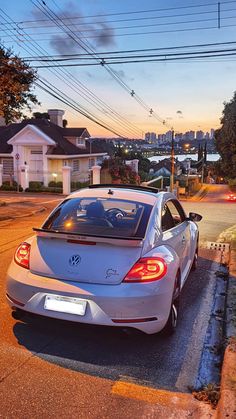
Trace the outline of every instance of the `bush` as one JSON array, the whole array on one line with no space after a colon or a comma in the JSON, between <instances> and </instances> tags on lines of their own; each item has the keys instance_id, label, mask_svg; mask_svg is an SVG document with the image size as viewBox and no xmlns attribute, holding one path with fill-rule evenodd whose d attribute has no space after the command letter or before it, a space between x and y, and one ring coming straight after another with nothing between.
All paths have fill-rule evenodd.
<instances>
[{"instance_id":1,"label":"bush","mask_svg":"<svg viewBox=\"0 0 236 419\"><path fill-rule=\"evenodd\" d=\"M17 182L13 181L12 183L12 187L9 181L4 181L0 188L0 190L5 191L17 191ZM19 191L22 192L23 190L23 189L20 184L19 187Z\"/></svg>"},{"instance_id":2,"label":"bush","mask_svg":"<svg viewBox=\"0 0 236 419\"><path fill-rule=\"evenodd\" d=\"M30 187L25 190L25 192L34 192L38 193L37 192L41 193L45 192L54 193L62 193L62 188L44 187L42 186L40 189L36 188L32 188Z\"/></svg>"},{"instance_id":3,"label":"bush","mask_svg":"<svg viewBox=\"0 0 236 419\"><path fill-rule=\"evenodd\" d=\"M114 157L116 158L111 158L104 161L103 161L102 165L102 169L104 169L108 168L108 169L113 181L119 181L124 184L140 184L140 177L137 173L133 171L131 167L125 164L122 158L118 157Z\"/></svg>"},{"instance_id":4,"label":"bush","mask_svg":"<svg viewBox=\"0 0 236 419\"><path fill-rule=\"evenodd\" d=\"M42 182L36 181L30 181L29 184L29 188L32 189L38 190L42 188L43 184Z\"/></svg>"},{"instance_id":5,"label":"bush","mask_svg":"<svg viewBox=\"0 0 236 419\"><path fill-rule=\"evenodd\" d=\"M139 175L142 182L146 182L152 179L153 177L153 176L149 174L142 170L139 170Z\"/></svg>"},{"instance_id":6,"label":"bush","mask_svg":"<svg viewBox=\"0 0 236 419\"><path fill-rule=\"evenodd\" d=\"M228 182L229 187L232 192L236 192L236 178L232 179L229 179Z\"/></svg>"},{"instance_id":7,"label":"bush","mask_svg":"<svg viewBox=\"0 0 236 419\"><path fill-rule=\"evenodd\" d=\"M55 182L57 181L50 181L48 185L48 187L53 187L62 188L63 186L63 182L61 181Z\"/></svg>"},{"instance_id":8,"label":"bush","mask_svg":"<svg viewBox=\"0 0 236 419\"><path fill-rule=\"evenodd\" d=\"M85 182L81 182L77 181L78 182L71 182L71 190L74 190L72 191L85 188L89 186L89 181Z\"/></svg>"}]
</instances>

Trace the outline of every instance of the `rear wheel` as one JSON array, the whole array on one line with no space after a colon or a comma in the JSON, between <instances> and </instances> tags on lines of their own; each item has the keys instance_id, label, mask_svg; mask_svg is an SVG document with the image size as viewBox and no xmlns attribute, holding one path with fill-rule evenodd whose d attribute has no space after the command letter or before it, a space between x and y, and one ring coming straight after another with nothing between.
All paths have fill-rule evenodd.
<instances>
[{"instance_id":1,"label":"rear wheel","mask_svg":"<svg viewBox=\"0 0 236 419\"><path fill-rule=\"evenodd\" d=\"M180 307L180 274L179 272L176 278L176 283L173 295L169 316L166 324L162 332L166 335L172 335L175 331L177 327L178 322L178 318Z\"/></svg>"},{"instance_id":2,"label":"rear wheel","mask_svg":"<svg viewBox=\"0 0 236 419\"><path fill-rule=\"evenodd\" d=\"M196 247L196 248L193 261L192 265L191 270L194 271L197 269L198 257L198 247Z\"/></svg>"}]
</instances>

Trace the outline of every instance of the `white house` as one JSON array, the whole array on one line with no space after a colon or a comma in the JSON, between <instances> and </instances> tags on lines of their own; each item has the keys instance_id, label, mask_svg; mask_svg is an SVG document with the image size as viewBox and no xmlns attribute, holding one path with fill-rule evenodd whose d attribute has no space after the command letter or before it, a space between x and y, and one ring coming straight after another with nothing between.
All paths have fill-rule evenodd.
<instances>
[{"instance_id":1,"label":"white house","mask_svg":"<svg viewBox=\"0 0 236 419\"><path fill-rule=\"evenodd\" d=\"M8 180L10 176L16 180L18 179L17 174L19 170L23 165L27 165L29 169L29 181L41 181L46 187L51 180L58 181L62 181L62 166L71 166L72 181L86 181L89 177L89 169L93 166L99 164L107 154L103 151L90 140L90 135L86 128L64 128L62 120L64 110L49 110L50 122L46 119L31 119L5 126L0 126L0 162L3 166L3 180Z\"/></svg>"}]
</instances>

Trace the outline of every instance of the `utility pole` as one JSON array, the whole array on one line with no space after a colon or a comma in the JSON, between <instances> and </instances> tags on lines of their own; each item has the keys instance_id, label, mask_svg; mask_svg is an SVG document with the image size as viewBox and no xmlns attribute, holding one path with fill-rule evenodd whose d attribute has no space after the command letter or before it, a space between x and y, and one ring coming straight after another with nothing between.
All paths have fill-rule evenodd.
<instances>
[{"instance_id":1,"label":"utility pole","mask_svg":"<svg viewBox=\"0 0 236 419\"><path fill-rule=\"evenodd\" d=\"M204 182L204 169L205 163L204 165L204 161L203 159L202 166L201 181L202 185Z\"/></svg>"},{"instance_id":2,"label":"utility pole","mask_svg":"<svg viewBox=\"0 0 236 419\"><path fill-rule=\"evenodd\" d=\"M174 169L175 165L174 158L174 131L172 127L171 134L171 168L170 185L170 192L173 192L174 188Z\"/></svg>"}]
</instances>

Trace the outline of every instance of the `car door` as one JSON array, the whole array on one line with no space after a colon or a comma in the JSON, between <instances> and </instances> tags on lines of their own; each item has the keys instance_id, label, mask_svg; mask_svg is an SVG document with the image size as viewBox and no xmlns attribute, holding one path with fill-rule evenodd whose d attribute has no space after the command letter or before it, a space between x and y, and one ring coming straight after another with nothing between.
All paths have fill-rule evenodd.
<instances>
[{"instance_id":1,"label":"car door","mask_svg":"<svg viewBox=\"0 0 236 419\"><path fill-rule=\"evenodd\" d=\"M177 254L179 258L180 264L181 277L183 282L184 282L187 276L190 266L191 262L190 257L190 235L189 224L187 220L184 212L181 206L177 200L171 199L164 203L162 211L162 223L163 239L166 243L168 245L174 249Z\"/></svg>"}]
</instances>

